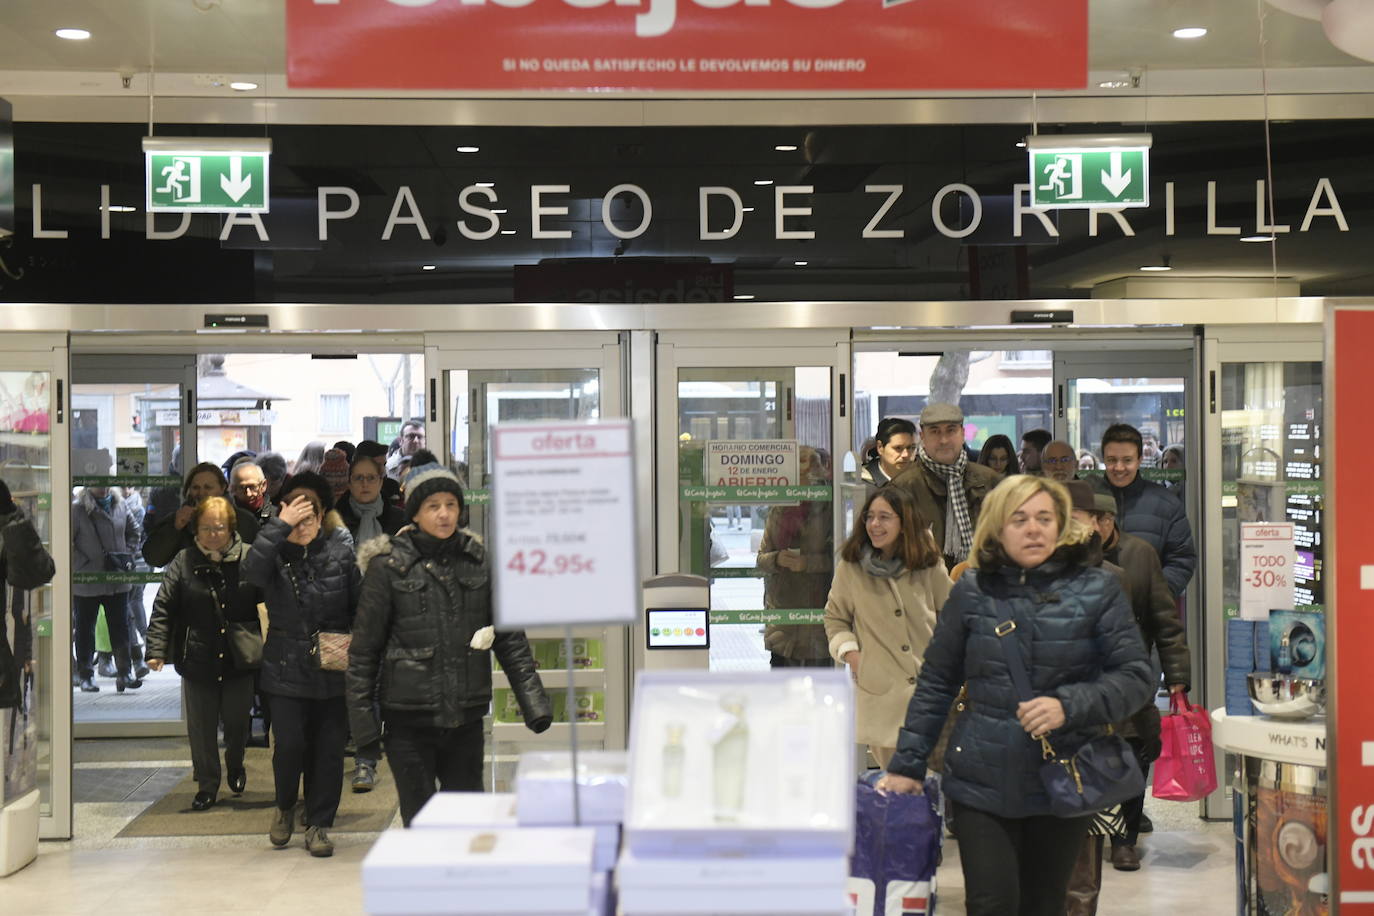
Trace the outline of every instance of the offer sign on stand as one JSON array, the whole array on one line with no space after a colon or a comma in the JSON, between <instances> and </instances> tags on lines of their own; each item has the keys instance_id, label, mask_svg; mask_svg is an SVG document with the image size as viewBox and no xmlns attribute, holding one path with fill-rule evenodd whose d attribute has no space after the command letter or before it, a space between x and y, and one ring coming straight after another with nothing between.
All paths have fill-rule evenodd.
<instances>
[{"instance_id":1,"label":"offer sign on stand","mask_svg":"<svg viewBox=\"0 0 1374 916\"><path fill-rule=\"evenodd\" d=\"M492 570L495 581L495 624L502 629L562 625L569 668L568 691L569 708L575 708L573 624L634 624L639 616L632 423L619 419L582 423L508 424L495 426L492 433L493 471L492 502L493 519ZM578 800L576 715L570 717L575 822L581 824Z\"/></svg>"},{"instance_id":2,"label":"offer sign on stand","mask_svg":"<svg viewBox=\"0 0 1374 916\"><path fill-rule=\"evenodd\" d=\"M1271 609L1291 608L1293 604L1293 567L1295 558L1294 525L1290 523L1241 523L1241 572L1240 617L1246 620L1268 621Z\"/></svg>"}]
</instances>

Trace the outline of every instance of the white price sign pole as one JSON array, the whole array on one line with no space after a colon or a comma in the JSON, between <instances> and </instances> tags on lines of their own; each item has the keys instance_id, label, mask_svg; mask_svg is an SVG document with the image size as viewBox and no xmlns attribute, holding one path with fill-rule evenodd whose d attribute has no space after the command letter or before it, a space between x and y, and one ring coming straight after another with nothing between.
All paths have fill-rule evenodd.
<instances>
[{"instance_id":1,"label":"white price sign pole","mask_svg":"<svg viewBox=\"0 0 1374 916\"><path fill-rule=\"evenodd\" d=\"M639 615L631 422L627 419L584 423L521 424L499 425L493 429L493 570L496 588L495 622L502 628L599 623L632 624Z\"/></svg>"},{"instance_id":2,"label":"white price sign pole","mask_svg":"<svg viewBox=\"0 0 1374 916\"><path fill-rule=\"evenodd\" d=\"M595 422L497 425L492 431L495 621L499 628L562 625L568 662L568 709L576 710L572 624L637 622L639 614L639 582L636 570L636 529L631 421L620 419ZM580 824L576 713L569 716L574 824Z\"/></svg>"},{"instance_id":3,"label":"white price sign pole","mask_svg":"<svg viewBox=\"0 0 1374 916\"><path fill-rule=\"evenodd\" d=\"M1241 567L1240 618L1248 620L1268 620L1270 610L1293 607L1294 524L1241 523Z\"/></svg>"}]
</instances>

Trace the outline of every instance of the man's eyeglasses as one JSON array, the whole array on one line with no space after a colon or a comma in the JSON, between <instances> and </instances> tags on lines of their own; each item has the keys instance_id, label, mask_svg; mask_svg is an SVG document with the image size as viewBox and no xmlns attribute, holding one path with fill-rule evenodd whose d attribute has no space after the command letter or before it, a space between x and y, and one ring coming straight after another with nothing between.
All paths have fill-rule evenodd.
<instances>
[{"instance_id":1,"label":"man's eyeglasses","mask_svg":"<svg viewBox=\"0 0 1374 916\"><path fill-rule=\"evenodd\" d=\"M383 478L374 474L363 474L361 475L354 475L351 479L352 482L367 486L373 485L379 482Z\"/></svg>"}]
</instances>

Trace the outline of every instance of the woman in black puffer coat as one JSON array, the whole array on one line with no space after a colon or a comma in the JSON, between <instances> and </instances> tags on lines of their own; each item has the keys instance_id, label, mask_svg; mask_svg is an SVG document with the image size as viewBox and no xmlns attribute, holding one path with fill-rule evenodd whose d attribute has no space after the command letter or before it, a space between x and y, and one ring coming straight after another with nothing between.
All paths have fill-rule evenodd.
<instances>
[{"instance_id":1,"label":"woman in black puffer coat","mask_svg":"<svg viewBox=\"0 0 1374 916\"><path fill-rule=\"evenodd\" d=\"M148 627L146 661L151 670L160 671L169 660L182 678L186 702L187 731L198 790L191 809L204 811L215 803L221 779L218 745L218 726L223 725L228 786L235 795L242 794L247 781L244 760L254 688L254 675L261 658L239 657L232 647L228 630L234 627L255 634L260 657L261 635L257 608L260 593L239 573L247 547L237 533L237 517L231 501L219 495L199 501L185 527L194 542L176 554L166 567Z\"/></svg>"},{"instance_id":2,"label":"woman in black puffer coat","mask_svg":"<svg viewBox=\"0 0 1374 916\"><path fill-rule=\"evenodd\" d=\"M1089 819L1053 817L1038 774L1042 761L1039 737L1051 736L1055 747L1070 750L1141 708L1153 692L1151 668L1127 600L1115 576L1085 564L1091 531L1072 519L1070 497L1061 485L1049 479L1017 475L1002 482L984 501L969 559L973 574L963 576L948 597L927 652L893 758L877 788L896 792L920 792L928 761L961 684L966 684L969 704L950 737L942 785L951 804L961 844L970 854L962 856L969 916L1061 916L1067 883ZM1034 699L1020 702L996 627L1008 619L1016 624L1008 639L1018 640Z\"/></svg>"},{"instance_id":3,"label":"woman in black puffer coat","mask_svg":"<svg viewBox=\"0 0 1374 916\"><path fill-rule=\"evenodd\" d=\"M403 822L406 826L438 787L448 791L480 791L484 756L482 718L491 703L491 655L494 651L517 699L528 728L539 734L551 724L551 708L523 631L494 632L486 549L472 532L457 527L463 506L461 486L453 473L432 461L412 467L405 480L406 514L412 524L391 538L384 535L359 547L359 565L367 569L349 657L348 702L353 734L360 747L377 740L382 731L373 704L379 699L388 756L396 783Z\"/></svg>"},{"instance_id":4,"label":"woman in black puffer coat","mask_svg":"<svg viewBox=\"0 0 1374 916\"><path fill-rule=\"evenodd\" d=\"M344 749L348 733L343 672L320 670L315 649L318 632L347 632L352 627L361 578L355 564L352 540L336 511L325 511L333 491L319 474L305 472L285 481L280 514L264 524L244 561L243 574L264 592L269 621L260 685L271 710L276 807L268 835L274 846L285 846L291 839L293 810L301 777L305 775L305 846L313 856L331 856L334 848L326 833L336 814L342 790Z\"/></svg>"}]
</instances>

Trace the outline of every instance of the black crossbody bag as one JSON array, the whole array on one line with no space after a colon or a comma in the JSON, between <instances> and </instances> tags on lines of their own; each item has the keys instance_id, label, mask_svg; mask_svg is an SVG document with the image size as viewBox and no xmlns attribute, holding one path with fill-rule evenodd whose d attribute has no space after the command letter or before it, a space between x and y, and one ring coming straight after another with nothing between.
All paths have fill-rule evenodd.
<instances>
[{"instance_id":1,"label":"black crossbody bag","mask_svg":"<svg viewBox=\"0 0 1374 916\"><path fill-rule=\"evenodd\" d=\"M1091 738L1067 755L1056 750L1045 736L1040 738L1043 760L1038 775L1050 801L1051 812L1056 816L1067 818L1096 814L1143 794L1146 782L1130 745L1107 725L1105 734ZM1009 619L999 622L994 632L999 637L1014 687L1021 701L1031 701L1034 697L1018 640L1013 636L1017 623Z\"/></svg>"}]
</instances>

